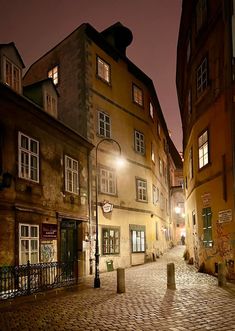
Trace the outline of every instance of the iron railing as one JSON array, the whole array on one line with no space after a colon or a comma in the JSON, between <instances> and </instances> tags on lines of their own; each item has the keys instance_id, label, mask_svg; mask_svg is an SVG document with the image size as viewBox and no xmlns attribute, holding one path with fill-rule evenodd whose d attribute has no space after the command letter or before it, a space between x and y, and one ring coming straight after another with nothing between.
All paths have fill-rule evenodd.
<instances>
[{"instance_id":1,"label":"iron railing","mask_svg":"<svg viewBox=\"0 0 235 331\"><path fill-rule=\"evenodd\" d=\"M30 264L29 261L26 265L12 266L4 266L0 267L0 300L11 298L18 296L29 295L33 293L38 292L44 291L50 289L62 287L72 285L77 283L78 277L77 261L61 262L40 263L36 264Z\"/></svg>"}]
</instances>

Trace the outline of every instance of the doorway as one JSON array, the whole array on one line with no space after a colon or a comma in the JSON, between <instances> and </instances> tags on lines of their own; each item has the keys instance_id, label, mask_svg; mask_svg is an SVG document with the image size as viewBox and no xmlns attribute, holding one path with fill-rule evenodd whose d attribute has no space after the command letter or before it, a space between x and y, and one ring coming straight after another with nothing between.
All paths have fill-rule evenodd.
<instances>
[{"instance_id":1,"label":"doorway","mask_svg":"<svg viewBox=\"0 0 235 331\"><path fill-rule=\"evenodd\" d=\"M69 262L73 261L78 258L77 257L77 249L78 235L77 222L75 221L67 220L63 220L61 223L61 261L64 262Z\"/></svg>"}]
</instances>

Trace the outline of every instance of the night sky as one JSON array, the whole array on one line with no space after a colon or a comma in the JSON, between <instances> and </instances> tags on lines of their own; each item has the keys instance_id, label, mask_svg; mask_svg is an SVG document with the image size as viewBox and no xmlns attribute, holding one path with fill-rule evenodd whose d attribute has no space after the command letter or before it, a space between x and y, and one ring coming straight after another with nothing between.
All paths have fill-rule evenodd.
<instances>
[{"instance_id":1,"label":"night sky","mask_svg":"<svg viewBox=\"0 0 235 331\"><path fill-rule=\"evenodd\" d=\"M100 32L109 26L119 21L133 32L133 41L126 51L129 59L150 77L153 81L166 122L172 138L178 150L182 152L182 130L175 83L176 61L176 51L181 9L181 0L0 0L0 43L14 42L27 68L36 60L68 35L83 23L90 23L96 30Z\"/></svg>"}]
</instances>

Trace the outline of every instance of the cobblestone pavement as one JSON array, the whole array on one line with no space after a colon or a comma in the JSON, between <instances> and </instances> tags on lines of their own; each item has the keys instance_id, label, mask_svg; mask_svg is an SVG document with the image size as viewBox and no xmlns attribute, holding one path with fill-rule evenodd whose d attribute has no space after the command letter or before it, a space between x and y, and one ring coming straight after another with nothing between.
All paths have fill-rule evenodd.
<instances>
[{"instance_id":1,"label":"cobblestone pavement","mask_svg":"<svg viewBox=\"0 0 235 331\"><path fill-rule=\"evenodd\" d=\"M62 291L57 295L47 295L42 299L29 299L0 307L0 330L47 330L51 331L56 330L132 330L136 331L145 330L163 331L204 330L228 331L235 330L235 291L217 287L217 278L196 272L193 266L188 266L182 258L184 247L180 246L172 249L166 254L155 262L130 268L125 270L126 282L126 293L116 294L116 271L100 274L101 284L101 289L93 289L94 276L88 276L86 280L86 286L79 287L72 291ZM176 290L167 289L167 266L168 262L174 262L176 271Z\"/></svg>"}]
</instances>

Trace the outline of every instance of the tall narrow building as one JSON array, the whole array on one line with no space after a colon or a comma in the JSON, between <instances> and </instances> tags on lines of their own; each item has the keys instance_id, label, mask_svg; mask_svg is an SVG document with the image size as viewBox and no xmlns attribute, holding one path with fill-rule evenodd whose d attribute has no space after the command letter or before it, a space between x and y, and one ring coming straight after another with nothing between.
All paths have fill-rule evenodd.
<instances>
[{"instance_id":1,"label":"tall narrow building","mask_svg":"<svg viewBox=\"0 0 235 331\"><path fill-rule=\"evenodd\" d=\"M186 199L186 236L187 248L196 265L202 270L216 274L218 270L218 263L223 262L226 267L227 278L234 278L235 238L234 207L235 168L234 157L235 138L234 121L234 69L235 47L235 1L229 0L225 1L219 0L202 0L194 1L184 0L182 4L182 13L178 40L177 63L177 88L183 128L184 176Z\"/></svg>"}]
</instances>

